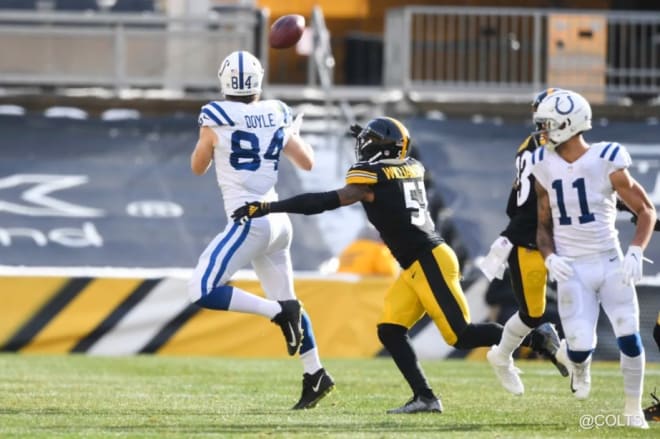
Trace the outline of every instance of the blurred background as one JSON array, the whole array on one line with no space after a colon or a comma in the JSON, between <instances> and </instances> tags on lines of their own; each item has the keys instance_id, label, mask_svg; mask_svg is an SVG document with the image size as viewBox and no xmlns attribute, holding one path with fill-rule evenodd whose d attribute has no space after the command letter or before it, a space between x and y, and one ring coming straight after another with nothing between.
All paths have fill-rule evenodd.
<instances>
[{"instance_id":1,"label":"blurred background","mask_svg":"<svg viewBox=\"0 0 660 439\"><path fill-rule=\"evenodd\" d=\"M237 332L264 341L247 351L216 343L219 316L188 305L184 282L203 248L227 222L213 172L199 179L189 171L189 157L197 138L197 113L207 101L220 98L217 77L218 62L235 49L249 50L259 57L267 71L263 97L283 100L306 116L301 133L315 147L317 165L311 173L300 173L284 160L277 189L282 198L304 191L322 191L340 187L355 154L346 128L384 114L402 119L412 133L414 151L428 169L427 188L436 226L458 253L474 320L496 319L511 297L506 284L490 285L473 266L506 224L505 204L513 180L515 151L531 130L531 98L547 86L572 89L587 96L593 107L594 129L586 135L588 141L614 140L627 146L634 160L631 171L660 206L660 2L649 0L517 1L277 0L0 0L0 292L6 305L0 312L0 350L113 354L153 353L232 355L283 355L259 332L247 334L239 328L254 322L239 319ZM292 216L295 234L292 251L298 291L315 320L322 350L332 356L371 356L380 352L374 329L384 291L392 279L364 274L335 274L343 251L364 237L366 221L359 204L314 217ZM660 360L650 335L660 307L660 245L655 238L646 254L658 263L648 266L639 293L642 312L642 333L650 361ZM291 12L305 16L307 29L296 47L278 51L267 47L268 30L275 19ZM436 329L423 320L414 331L416 347L423 358L459 355L441 341ZM618 355L608 323L602 321L598 357L612 359ZM355 309L362 324L345 333L339 317L344 309ZM624 249L634 230L629 215L621 213L617 223ZM348 294L333 297L336 314L327 309L328 296L339 288ZM250 271L236 277L259 291Z\"/></svg>"}]
</instances>

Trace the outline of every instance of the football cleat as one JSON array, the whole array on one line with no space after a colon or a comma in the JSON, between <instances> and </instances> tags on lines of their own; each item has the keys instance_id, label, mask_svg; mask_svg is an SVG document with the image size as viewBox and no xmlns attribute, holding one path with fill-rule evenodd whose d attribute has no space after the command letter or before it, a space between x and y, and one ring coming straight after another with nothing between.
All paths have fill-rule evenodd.
<instances>
[{"instance_id":1,"label":"football cleat","mask_svg":"<svg viewBox=\"0 0 660 439\"><path fill-rule=\"evenodd\" d=\"M522 395L524 392L524 386L519 376L520 370L515 367L511 357L502 357L499 353L495 344L488 352L486 356L496 375L502 386L509 392L515 395Z\"/></svg>"},{"instance_id":2,"label":"football cleat","mask_svg":"<svg viewBox=\"0 0 660 439\"><path fill-rule=\"evenodd\" d=\"M437 398L430 398L419 395L413 397L402 406L397 408L391 409L386 412L389 414L408 414L428 412L442 413L442 406L441 401Z\"/></svg>"},{"instance_id":3,"label":"football cleat","mask_svg":"<svg viewBox=\"0 0 660 439\"><path fill-rule=\"evenodd\" d=\"M587 399L590 393L591 381L590 370L591 360L589 357L585 362L577 364L572 362L570 377L572 379L570 380L571 390L576 398L582 400Z\"/></svg>"},{"instance_id":4,"label":"football cleat","mask_svg":"<svg viewBox=\"0 0 660 439\"><path fill-rule=\"evenodd\" d=\"M292 356L296 354L300 348L302 341L301 310L301 306L299 300L287 300L285 301L278 301L282 309L271 321L279 326L280 326L286 341L288 354Z\"/></svg>"},{"instance_id":5,"label":"football cleat","mask_svg":"<svg viewBox=\"0 0 660 439\"><path fill-rule=\"evenodd\" d=\"M540 325L531 332L531 345L532 349L551 361L559 371L562 376L567 377L569 374L566 364L566 360L558 353L561 342L553 324L547 322Z\"/></svg>"},{"instance_id":6,"label":"football cleat","mask_svg":"<svg viewBox=\"0 0 660 439\"><path fill-rule=\"evenodd\" d=\"M302 393L300 399L292 408L293 410L308 409L314 408L318 402L333 390L335 386L335 383L331 376L326 372L323 367L313 374L304 373L303 376Z\"/></svg>"},{"instance_id":7,"label":"football cleat","mask_svg":"<svg viewBox=\"0 0 660 439\"><path fill-rule=\"evenodd\" d=\"M650 394L654 401L654 404L648 407L643 410L644 416L647 421L651 421L660 422L660 399L656 396L655 391Z\"/></svg>"}]
</instances>

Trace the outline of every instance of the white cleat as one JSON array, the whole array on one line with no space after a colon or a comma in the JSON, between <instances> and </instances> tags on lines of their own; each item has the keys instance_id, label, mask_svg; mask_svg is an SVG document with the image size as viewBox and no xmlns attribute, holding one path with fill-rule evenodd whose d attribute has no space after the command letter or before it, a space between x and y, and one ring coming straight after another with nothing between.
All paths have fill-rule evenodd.
<instances>
[{"instance_id":1,"label":"white cleat","mask_svg":"<svg viewBox=\"0 0 660 439\"><path fill-rule=\"evenodd\" d=\"M641 409L637 412L633 413L624 413L624 417L625 421L627 427L643 429L649 429L649 426Z\"/></svg>"},{"instance_id":2,"label":"white cleat","mask_svg":"<svg viewBox=\"0 0 660 439\"><path fill-rule=\"evenodd\" d=\"M591 360L589 357L585 362L577 364L573 363L570 369L571 389L576 399L582 400L587 399L590 393L591 381L590 370Z\"/></svg>"},{"instance_id":3,"label":"white cleat","mask_svg":"<svg viewBox=\"0 0 660 439\"><path fill-rule=\"evenodd\" d=\"M496 375L502 386L509 392L515 395L522 395L524 392L524 386L519 376L521 371L514 366L512 357L503 358L498 352L495 344L488 352L486 356Z\"/></svg>"}]
</instances>

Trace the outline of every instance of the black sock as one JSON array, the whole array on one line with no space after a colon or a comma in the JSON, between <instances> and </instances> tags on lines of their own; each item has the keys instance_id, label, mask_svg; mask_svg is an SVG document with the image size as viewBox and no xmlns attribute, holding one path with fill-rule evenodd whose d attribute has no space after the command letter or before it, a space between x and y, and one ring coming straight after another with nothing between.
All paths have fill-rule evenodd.
<instances>
[{"instance_id":1,"label":"black sock","mask_svg":"<svg viewBox=\"0 0 660 439\"><path fill-rule=\"evenodd\" d=\"M380 324L378 327L378 334L379 338L392 357L392 358L409 385L415 395L419 395L431 398L435 398L433 393L418 362L416 355L409 341L406 328L402 326L393 324Z\"/></svg>"},{"instance_id":2,"label":"black sock","mask_svg":"<svg viewBox=\"0 0 660 439\"><path fill-rule=\"evenodd\" d=\"M459 336L457 341L454 345L455 348L460 349L472 349L472 348L485 346L489 347L499 343L503 330L503 326L496 323L492 323L468 324Z\"/></svg>"}]
</instances>

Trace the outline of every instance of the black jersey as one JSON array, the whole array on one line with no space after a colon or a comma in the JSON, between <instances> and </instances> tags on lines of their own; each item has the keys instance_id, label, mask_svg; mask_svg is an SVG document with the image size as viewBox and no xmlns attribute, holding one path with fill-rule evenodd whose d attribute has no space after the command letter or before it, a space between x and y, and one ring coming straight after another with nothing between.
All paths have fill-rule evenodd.
<instances>
[{"instance_id":1,"label":"black jersey","mask_svg":"<svg viewBox=\"0 0 660 439\"><path fill-rule=\"evenodd\" d=\"M368 218L379 232L381 237L401 266L407 268L425 252L434 248L444 241L436 231L428 209L428 204L423 180L425 171L423 165L411 157L399 162L383 161L374 163L358 162L349 169L346 178L346 184L369 184L375 195L373 202L362 202Z\"/></svg>"},{"instance_id":2,"label":"black jersey","mask_svg":"<svg viewBox=\"0 0 660 439\"><path fill-rule=\"evenodd\" d=\"M506 212L510 220L508 225L501 235L509 239L513 245L536 249L537 208L537 198L535 190L535 177L531 174L532 162L532 153L536 148L536 143L530 135L519 147L515 158L516 172L516 177L508 199Z\"/></svg>"}]
</instances>

